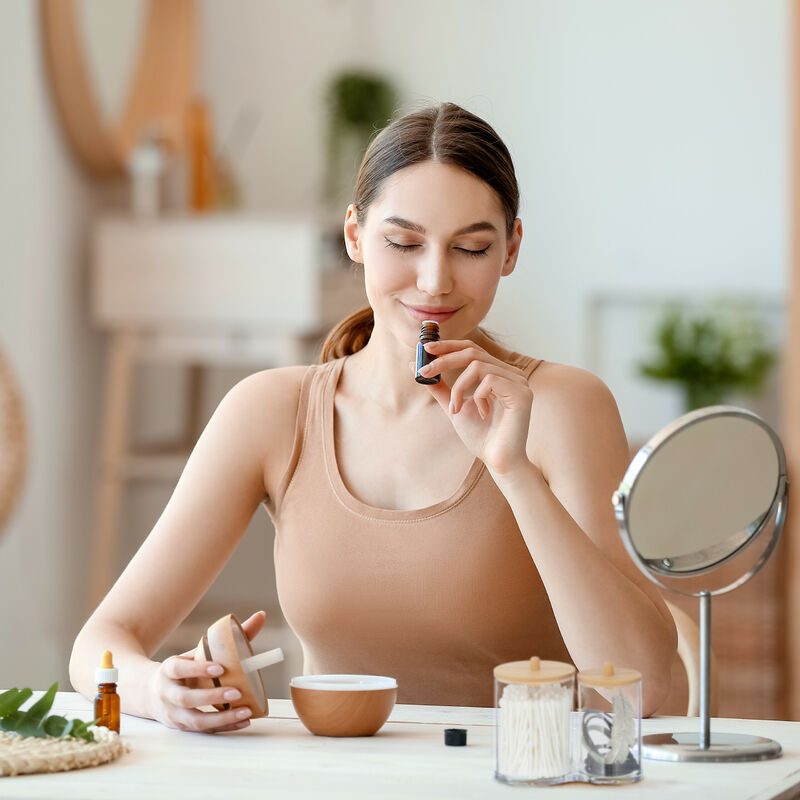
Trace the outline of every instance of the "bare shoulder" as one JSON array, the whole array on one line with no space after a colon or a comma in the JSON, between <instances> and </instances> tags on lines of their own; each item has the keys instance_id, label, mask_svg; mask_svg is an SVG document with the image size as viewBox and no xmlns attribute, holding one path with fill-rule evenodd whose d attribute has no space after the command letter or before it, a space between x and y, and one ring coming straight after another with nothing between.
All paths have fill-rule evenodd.
<instances>
[{"instance_id":1,"label":"bare shoulder","mask_svg":"<svg viewBox=\"0 0 800 800\"><path fill-rule=\"evenodd\" d=\"M252 374L241 380L228 393L236 396L237 401L245 405L251 404L256 408L268 409L274 414L284 410L291 414L293 408L296 412L302 381L309 367L305 365L298 365L263 370Z\"/></svg>"},{"instance_id":2,"label":"bare shoulder","mask_svg":"<svg viewBox=\"0 0 800 800\"><path fill-rule=\"evenodd\" d=\"M291 456L302 382L309 369L307 365L267 369L251 374L232 387L223 402L233 406L234 412L253 439L260 453L263 466L265 490L271 494Z\"/></svg>"},{"instance_id":3,"label":"bare shoulder","mask_svg":"<svg viewBox=\"0 0 800 800\"><path fill-rule=\"evenodd\" d=\"M616 402L610 389L599 377L584 369L554 362L545 361L530 375L529 384L534 394L528 444L529 457L546 473L578 456L585 459L600 456L616 469L628 460L628 445Z\"/></svg>"}]
</instances>

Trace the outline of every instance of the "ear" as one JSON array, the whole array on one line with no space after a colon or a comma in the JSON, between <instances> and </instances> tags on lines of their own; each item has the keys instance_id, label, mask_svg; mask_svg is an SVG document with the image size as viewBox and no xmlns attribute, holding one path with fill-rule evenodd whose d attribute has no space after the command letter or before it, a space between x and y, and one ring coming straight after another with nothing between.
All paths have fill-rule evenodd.
<instances>
[{"instance_id":1,"label":"ear","mask_svg":"<svg viewBox=\"0 0 800 800\"><path fill-rule=\"evenodd\" d=\"M363 264L364 260L360 245L360 232L357 219L357 207L351 203L348 207L344 224L344 239L348 255L352 261Z\"/></svg>"},{"instance_id":2,"label":"ear","mask_svg":"<svg viewBox=\"0 0 800 800\"><path fill-rule=\"evenodd\" d=\"M516 265L518 255L522 237L522 225L521 221L518 217L514 222L512 234L508 237L506 258L503 265L501 275L506 276L512 273Z\"/></svg>"}]
</instances>

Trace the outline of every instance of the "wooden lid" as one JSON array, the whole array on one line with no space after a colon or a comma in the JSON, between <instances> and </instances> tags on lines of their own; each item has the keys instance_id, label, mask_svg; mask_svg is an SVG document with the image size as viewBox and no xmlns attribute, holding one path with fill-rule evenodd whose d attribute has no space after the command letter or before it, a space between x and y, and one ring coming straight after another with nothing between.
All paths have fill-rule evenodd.
<instances>
[{"instance_id":1,"label":"wooden lid","mask_svg":"<svg viewBox=\"0 0 800 800\"><path fill-rule=\"evenodd\" d=\"M565 662L541 660L535 656L527 660L503 663L494 668L494 677L507 683L523 683L536 684L560 681L573 676L576 670L574 666Z\"/></svg>"},{"instance_id":2,"label":"wooden lid","mask_svg":"<svg viewBox=\"0 0 800 800\"><path fill-rule=\"evenodd\" d=\"M620 686L640 682L642 677L641 672L632 669L620 668L616 668L609 662L605 662L602 669L587 670L579 672L577 676L579 681L584 684L603 687Z\"/></svg>"}]
</instances>

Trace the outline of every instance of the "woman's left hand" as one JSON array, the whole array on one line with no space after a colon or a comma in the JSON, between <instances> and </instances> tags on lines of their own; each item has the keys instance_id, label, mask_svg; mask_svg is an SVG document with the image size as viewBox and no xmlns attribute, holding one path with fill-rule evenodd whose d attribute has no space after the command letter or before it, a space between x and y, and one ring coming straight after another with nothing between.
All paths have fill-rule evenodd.
<instances>
[{"instance_id":1,"label":"woman's left hand","mask_svg":"<svg viewBox=\"0 0 800 800\"><path fill-rule=\"evenodd\" d=\"M470 340L441 340L425 344L427 351L437 358L419 373L427 378L454 369L464 369L450 388L443 379L437 384L426 385L450 419L456 432L471 452L482 460L493 474L504 475L528 462L526 449L533 395L526 378L520 369L497 359Z\"/></svg>"}]
</instances>

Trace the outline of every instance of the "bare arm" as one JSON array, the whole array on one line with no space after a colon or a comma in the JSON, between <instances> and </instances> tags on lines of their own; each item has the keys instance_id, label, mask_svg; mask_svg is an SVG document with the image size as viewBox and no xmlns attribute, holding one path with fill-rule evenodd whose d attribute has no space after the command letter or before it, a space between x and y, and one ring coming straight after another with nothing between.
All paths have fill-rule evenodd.
<instances>
[{"instance_id":1,"label":"bare arm","mask_svg":"<svg viewBox=\"0 0 800 800\"><path fill-rule=\"evenodd\" d=\"M69 667L72 686L86 697L95 696L94 669L103 650L110 649L119 672L118 688L123 713L165 719L152 690L155 673L163 665L150 659L172 630L186 618L230 558L260 502L266 498L288 460L294 431L299 384L306 367L293 367L260 372L238 383L221 402L195 446L172 497L152 531L75 639ZM174 727L189 727L189 708L223 700L181 691L179 672L192 666L187 663L171 664L176 687L170 689L175 705L182 706L190 699L200 701L186 707L188 719ZM250 624L260 627L262 620Z\"/></svg>"},{"instance_id":2,"label":"bare arm","mask_svg":"<svg viewBox=\"0 0 800 800\"><path fill-rule=\"evenodd\" d=\"M493 475L513 509L521 531L541 575L565 643L578 668L596 667L608 660L643 672L643 703L646 716L655 711L669 689L671 663L675 654L676 636L673 620L656 588L637 570L625 551L618 533L610 499L629 463L628 445L613 396L602 382L590 373L561 365L545 364L533 375L532 386L534 392L528 466L504 475Z\"/></svg>"},{"instance_id":3,"label":"bare arm","mask_svg":"<svg viewBox=\"0 0 800 800\"><path fill-rule=\"evenodd\" d=\"M437 357L427 368L429 374L462 368L450 389L444 380L428 387L471 452L482 459L509 504L544 585L565 643L578 669L594 668L608 661L643 672L643 712L650 715L664 699L669 687L670 669L676 649L676 633L672 618L654 586L634 566L620 541L610 500L628 464L628 446L616 404L608 388L595 376L581 369L550 363L542 364L528 380L520 368L507 364L469 340L445 340L425 345Z\"/></svg>"}]
</instances>

